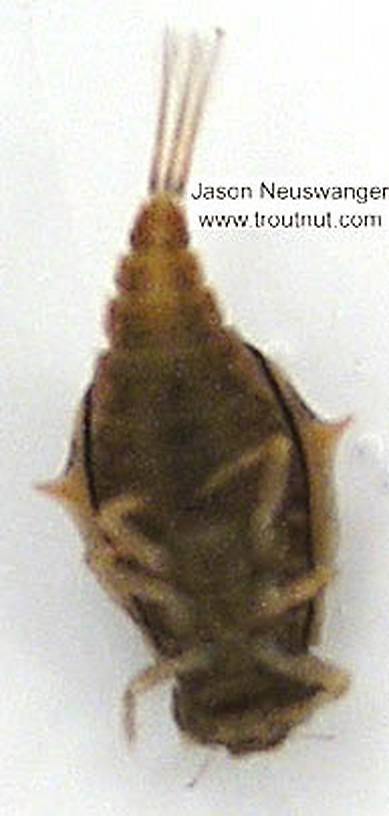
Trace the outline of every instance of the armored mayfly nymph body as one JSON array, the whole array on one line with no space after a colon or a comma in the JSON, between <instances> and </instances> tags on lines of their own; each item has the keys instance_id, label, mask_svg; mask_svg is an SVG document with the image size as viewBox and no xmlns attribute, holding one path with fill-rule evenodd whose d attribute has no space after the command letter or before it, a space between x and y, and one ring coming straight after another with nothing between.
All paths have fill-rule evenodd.
<instances>
[{"instance_id":1,"label":"armored mayfly nymph body","mask_svg":"<svg viewBox=\"0 0 389 816\"><path fill-rule=\"evenodd\" d=\"M82 529L86 543L86 561L101 583L143 631L153 649L156 660L133 680L125 696L127 724L130 730L135 694L172 677L175 720L184 733L201 743L223 745L233 754L264 750L279 743L319 705L342 694L349 683L345 673L309 652L317 637L322 594L333 573L333 509L331 472L335 445L345 424L332 425L318 420L303 403L282 373L267 359L224 324L213 295L205 285L197 258L188 247L188 230L181 200L187 183L193 148L220 40L219 31L211 47L193 41L183 70L179 50L170 34L166 37L160 110L149 186L150 198L141 209L131 234L131 249L121 261L116 278L117 294L108 309L106 323L109 345L98 361L93 380L81 404L66 473L45 489L66 502Z\"/></svg>"}]
</instances>

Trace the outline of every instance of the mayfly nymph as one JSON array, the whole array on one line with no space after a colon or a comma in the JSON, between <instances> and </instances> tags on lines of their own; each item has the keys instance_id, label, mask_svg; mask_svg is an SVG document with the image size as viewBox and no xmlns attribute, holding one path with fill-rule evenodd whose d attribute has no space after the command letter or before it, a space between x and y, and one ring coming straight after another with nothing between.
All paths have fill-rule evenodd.
<instances>
[{"instance_id":1,"label":"mayfly nymph","mask_svg":"<svg viewBox=\"0 0 389 816\"><path fill-rule=\"evenodd\" d=\"M198 259L188 248L189 239L182 198L186 188L196 136L220 42L219 31L210 47L193 38L183 66L181 46L170 33L165 39L160 107L149 185L149 199L140 210L131 233L131 248L121 261L116 278L117 294L108 307L106 323L108 347L98 360L93 378L79 409L69 460L64 475L43 488L69 505L86 539L86 561L100 582L143 631L154 651L154 662L133 679L125 696L127 723L130 730L135 694L173 677L174 716L181 730L200 743L224 745L233 755L267 749L279 743L319 705L343 694L349 682L345 673L309 651L317 639L323 590L333 575L333 535L332 466L335 446L346 423L330 424L319 420L304 404L278 368L224 324L214 297L204 282Z\"/></svg>"}]
</instances>

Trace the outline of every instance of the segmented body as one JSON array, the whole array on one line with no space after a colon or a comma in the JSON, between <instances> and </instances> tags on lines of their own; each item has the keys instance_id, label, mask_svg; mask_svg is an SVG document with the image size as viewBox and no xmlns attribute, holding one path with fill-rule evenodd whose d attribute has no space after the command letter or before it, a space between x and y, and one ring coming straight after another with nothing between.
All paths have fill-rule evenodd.
<instances>
[{"instance_id":1,"label":"segmented body","mask_svg":"<svg viewBox=\"0 0 389 816\"><path fill-rule=\"evenodd\" d=\"M202 742L225 744L233 753L264 749L278 742L319 703L343 692L347 685L346 675L309 654L317 626L319 597L330 576L332 515L330 467L334 443L341 427L318 422L274 366L224 325L214 298L203 282L197 258L189 251L186 218L175 194L183 187L184 169L171 190L166 180L141 210L131 236L132 250L121 262L117 276L117 295L109 307L106 322L109 346L98 362L94 379L81 407L72 454L64 479L53 489L72 504L87 539L87 560L100 581L139 624L156 651L157 662L130 686L126 702L130 703L135 692L175 675L175 717L184 731ZM158 186L158 163L151 186Z\"/></svg>"}]
</instances>

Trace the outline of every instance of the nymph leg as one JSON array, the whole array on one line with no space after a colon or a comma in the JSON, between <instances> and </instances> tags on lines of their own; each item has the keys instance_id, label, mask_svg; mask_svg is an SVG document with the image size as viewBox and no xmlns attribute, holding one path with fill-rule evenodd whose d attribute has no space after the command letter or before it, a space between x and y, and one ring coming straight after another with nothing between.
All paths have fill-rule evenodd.
<instances>
[{"instance_id":1,"label":"nymph leg","mask_svg":"<svg viewBox=\"0 0 389 816\"><path fill-rule=\"evenodd\" d=\"M311 654L292 655L280 650L270 642L264 639L258 641L253 647L253 653L259 665L290 679L310 687L316 687L327 698L335 698L339 696L348 688L349 680L347 673Z\"/></svg>"},{"instance_id":2,"label":"nymph leg","mask_svg":"<svg viewBox=\"0 0 389 816\"><path fill-rule=\"evenodd\" d=\"M279 616L292 609L316 597L317 593L333 578L334 573L330 568L323 565L318 565L317 567L294 579L283 583L270 583L264 586L259 590L257 599L254 602L254 613L257 621L259 622Z\"/></svg>"},{"instance_id":3,"label":"nymph leg","mask_svg":"<svg viewBox=\"0 0 389 816\"><path fill-rule=\"evenodd\" d=\"M136 568L137 564L131 564L115 546L102 540L95 543L87 552L86 561L100 582L119 604L125 608L131 607L132 598L137 598L161 607L161 611L170 618L174 625L176 631L180 630L184 633L192 624L192 612L190 600L176 590L173 585Z\"/></svg>"},{"instance_id":4,"label":"nymph leg","mask_svg":"<svg viewBox=\"0 0 389 816\"><path fill-rule=\"evenodd\" d=\"M110 500L103 503L97 514L96 521L99 528L107 537L119 556L135 560L138 565L159 574L167 573L167 557L161 548L137 530L130 517L147 506L145 499L130 494L126 494Z\"/></svg>"},{"instance_id":5,"label":"nymph leg","mask_svg":"<svg viewBox=\"0 0 389 816\"><path fill-rule=\"evenodd\" d=\"M130 740L134 735L134 731L135 697L171 679L179 672L191 671L198 668L206 668L208 661L206 650L192 649L176 657L172 658L162 659L142 670L131 682L126 690L123 700L124 708L124 721L127 734Z\"/></svg>"}]
</instances>

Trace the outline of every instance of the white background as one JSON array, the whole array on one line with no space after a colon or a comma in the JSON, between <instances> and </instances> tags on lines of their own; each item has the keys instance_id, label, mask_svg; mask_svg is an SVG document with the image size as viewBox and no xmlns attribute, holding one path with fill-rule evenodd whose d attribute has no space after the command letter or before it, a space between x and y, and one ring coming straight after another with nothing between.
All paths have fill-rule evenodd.
<instances>
[{"instance_id":1,"label":"white background","mask_svg":"<svg viewBox=\"0 0 389 816\"><path fill-rule=\"evenodd\" d=\"M333 211L382 213L382 228L353 230L204 231L196 223L197 212L214 212L212 203L188 207L193 240L227 317L250 340L281 361L313 408L327 418L355 417L338 455L337 480L342 530L337 579L332 590L322 653L351 670L354 682L347 697L319 712L279 751L232 761L224 752L188 747L179 736L169 711L169 688L150 693L138 705L138 739L128 746L120 722L120 697L130 677L148 662L147 650L134 626L107 599L83 565L80 537L63 511L32 491L31 482L56 474L65 456L74 408L90 378L95 355L104 342L101 319L116 259L125 247L128 228L145 191L157 100L162 32L167 21L182 30L208 31L219 24L227 33L193 167L191 184L253 184L274 180L280 184L389 185L388 4L302 0L292 3L198 2L194 11L175 3L87 0L13 0L1 14L1 387L0 414L2 485L1 561L0 812L6 816L119 816L176 813L215 816L319 816L326 813L381 816L389 810L389 418L389 285L389 202L332 205ZM194 787L188 786L210 754L210 762ZM220 211L243 211L244 207L223 204ZM313 212L313 206L301 203L300 211Z\"/></svg>"}]
</instances>

